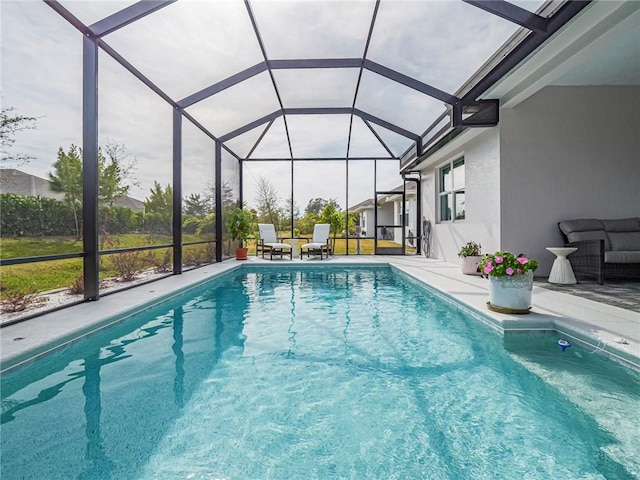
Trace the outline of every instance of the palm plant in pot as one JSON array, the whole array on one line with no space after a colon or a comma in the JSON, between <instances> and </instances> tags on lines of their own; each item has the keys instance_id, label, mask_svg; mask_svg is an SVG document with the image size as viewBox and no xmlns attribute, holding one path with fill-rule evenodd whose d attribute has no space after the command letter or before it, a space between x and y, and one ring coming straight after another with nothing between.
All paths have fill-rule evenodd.
<instances>
[{"instance_id":1,"label":"palm plant in pot","mask_svg":"<svg viewBox=\"0 0 640 480\"><path fill-rule=\"evenodd\" d=\"M253 217L250 211L241 207L237 207L227 213L226 220L226 225L229 233L233 241L239 241L239 245L236 249L236 260L247 260L248 250L246 246L247 239L251 236L253 230Z\"/></svg>"},{"instance_id":2,"label":"palm plant in pot","mask_svg":"<svg viewBox=\"0 0 640 480\"><path fill-rule=\"evenodd\" d=\"M507 251L499 251L492 254L484 255L479 265L482 275L490 279L489 290L490 298L489 309L503 313L528 313L530 309L533 283L533 272L538 268L538 262L529 258L523 254L516 255Z\"/></svg>"},{"instance_id":3,"label":"palm plant in pot","mask_svg":"<svg viewBox=\"0 0 640 480\"><path fill-rule=\"evenodd\" d=\"M481 245L473 241L468 241L461 249L458 255L462 260L461 267L462 273L470 275L481 274L478 265L482 259L481 252Z\"/></svg>"}]
</instances>

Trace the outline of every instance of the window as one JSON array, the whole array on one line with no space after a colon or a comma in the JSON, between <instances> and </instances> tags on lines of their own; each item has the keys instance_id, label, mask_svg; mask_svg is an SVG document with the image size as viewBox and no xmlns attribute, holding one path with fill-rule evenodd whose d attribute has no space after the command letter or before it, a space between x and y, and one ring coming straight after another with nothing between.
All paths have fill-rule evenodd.
<instances>
[{"instance_id":1,"label":"window","mask_svg":"<svg viewBox=\"0 0 640 480\"><path fill-rule=\"evenodd\" d=\"M439 173L439 192L440 214L440 221L452 221L465 219L465 178L464 157L453 161L440 168Z\"/></svg>"}]
</instances>

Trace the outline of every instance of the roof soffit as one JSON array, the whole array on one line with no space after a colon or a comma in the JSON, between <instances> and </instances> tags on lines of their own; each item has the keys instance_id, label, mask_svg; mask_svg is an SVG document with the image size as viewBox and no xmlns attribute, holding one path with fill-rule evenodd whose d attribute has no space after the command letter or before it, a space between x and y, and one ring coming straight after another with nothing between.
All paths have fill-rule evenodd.
<instances>
[{"instance_id":1,"label":"roof soffit","mask_svg":"<svg viewBox=\"0 0 640 480\"><path fill-rule=\"evenodd\" d=\"M617 77L620 70L626 71L630 65L637 65L640 57L640 28L640 4L636 2L594 2L540 48L516 69L485 93L485 97L501 99L501 107L513 107L546 86L556 83L563 84L562 78L568 79L564 84L578 85L601 84L615 84L609 80ZM635 63L629 63L629 57L635 58ZM607 74L602 74L606 64ZM579 79L575 73L581 72Z\"/></svg>"}]
</instances>

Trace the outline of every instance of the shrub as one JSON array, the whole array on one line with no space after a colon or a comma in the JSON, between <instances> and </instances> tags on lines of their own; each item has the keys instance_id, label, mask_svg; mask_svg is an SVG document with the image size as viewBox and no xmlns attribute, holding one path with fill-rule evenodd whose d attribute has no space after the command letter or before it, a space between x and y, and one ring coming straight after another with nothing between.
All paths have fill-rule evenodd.
<instances>
[{"instance_id":1,"label":"shrub","mask_svg":"<svg viewBox=\"0 0 640 480\"><path fill-rule=\"evenodd\" d=\"M172 234L172 227L171 218L163 214L153 213L146 213L143 218L144 220L143 229L144 233L155 234Z\"/></svg>"},{"instance_id":2,"label":"shrub","mask_svg":"<svg viewBox=\"0 0 640 480\"><path fill-rule=\"evenodd\" d=\"M126 207L117 206L113 207L105 206L100 207L100 221L101 231L105 233L114 234L130 233L138 230L137 216L132 210Z\"/></svg>"},{"instance_id":3,"label":"shrub","mask_svg":"<svg viewBox=\"0 0 640 480\"><path fill-rule=\"evenodd\" d=\"M172 267L172 253L171 249L165 249L163 256L160 260L151 251L148 258L150 264L154 266L154 271L157 273L166 273L171 271Z\"/></svg>"},{"instance_id":4,"label":"shrub","mask_svg":"<svg viewBox=\"0 0 640 480\"><path fill-rule=\"evenodd\" d=\"M190 215L185 215L183 218L183 233L190 234L195 234L200 224L200 218Z\"/></svg>"},{"instance_id":5,"label":"shrub","mask_svg":"<svg viewBox=\"0 0 640 480\"><path fill-rule=\"evenodd\" d=\"M84 293L84 277L83 275L79 275L79 276L75 278L73 282L68 288L68 293L72 295L75 295Z\"/></svg>"},{"instance_id":6,"label":"shrub","mask_svg":"<svg viewBox=\"0 0 640 480\"><path fill-rule=\"evenodd\" d=\"M51 198L26 196L11 194L0 194L0 210L2 214L0 218L0 228L3 236L7 237L14 236L53 236L76 235L76 223L73 210L68 204ZM78 221L81 217L81 213L79 212Z\"/></svg>"},{"instance_id":7,"label":"shrub","mask_svg":"<svg viewBox=\"0 0 640 480\"><path fill-rule=\"evenodd\" d=\"M130 252L125 252L113 254L110 255L110 260L121 282L133 281L139 275L146 265L146 262L142 251L132 251Z\"/></svg>"},{"instance_id":8,"label":"shrub","mask_svg":"<svg viewBox=\"0 0 640 480\"><path fill-rule=\"evenodd\" d=\"M183 260L183 266L199 266L204 264L215 263L216 250L215 243L211 242L203 246L195 246L184 251Z\"/></svg>"},{"instance_id":9,"label":"shrub","mask_svg":"<svg viewBox=\"0 0 640 480\"><path fill-rule=\"evenodd\" d=\"M45 302L49 299L46 297L38 297L35 287L31 286L25 289L18 289L8 292L4 301L2 301L2 311L5 313L11 313L23 311L31 304Z\"/></svg>"},{"instance_id":10,"label":"shrub","mask_svg":"<svg viewBox=\"0 0 640 480\"><path fill-rule=\"evenodd\" d=\"M216 218L215 214L211 213L200 219L198 227L195 233L200 235L205 234L214 234L216 226L215 224Z\"/></svg>"}]
</instances>

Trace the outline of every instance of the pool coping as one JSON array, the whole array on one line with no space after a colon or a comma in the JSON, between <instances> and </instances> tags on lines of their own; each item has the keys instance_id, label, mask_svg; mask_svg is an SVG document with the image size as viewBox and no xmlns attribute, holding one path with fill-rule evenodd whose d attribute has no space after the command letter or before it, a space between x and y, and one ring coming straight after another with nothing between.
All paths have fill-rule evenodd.
<instances>
[{"instance_id":1,"label":"pool coping","mask_svg":"<svg viewBox=\"0 0 640 480\"><path fill-rule=\"evenodd\" d=\"M461 305L474 316L505 335L523 333L555 333L558 337L590 349L634 370L640 371L640 314L627 310L567 294L534 286L531 312L525 315L503 314L492 311L487 308L488 291L488 281L478 276L461 275L456 271L448 271L446 275L425 274L423 269L417 270L411 266L395 266L399 270L435 290L455 304ZM451 269L449 264L439 268ZM599 316L606 317L607 321L603 321ZM437 276L446 277L445 281ZM578 318L582 314L587 318ZM618 342L624 339L625 343Z\"/></svg>"},{"instance_id":2,"label":"pool coping","mask_svg":"<svg viewBox=\"0 0 640 480\"><path fill-rule=\"evenodd\" d=\"M192 270L176 276L171 276L127 290L103 297L98 302L86 302L46 314L26 321L0 328L0 374L8 373L97 332L123 321L140 311L148 309L179 295L223 274L245 267L276 266L294 268L322 266L378 266L387 265L415 280L448 301L460 307L504 335L525 332L552 332L594 350L632 369L640 371L640 314L567 294L534 286L532 312L527 315L511 315L487 310L488 282L480 277L461 274L459 266L436 260L417 257L368 256L347 258L333 257L328 261L300 260L272 261L251 257L248 262L227 261ZM622 338L628 343L619 343Z\"/></svg>"}]
</instances>

